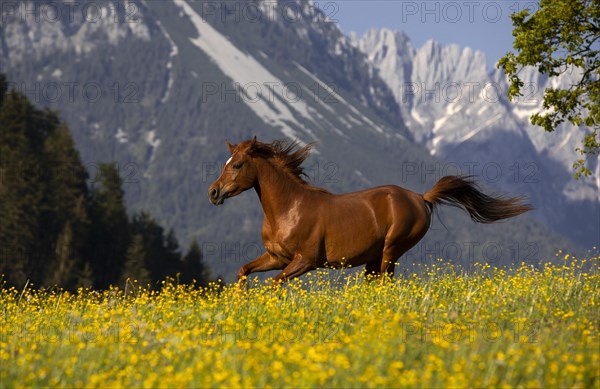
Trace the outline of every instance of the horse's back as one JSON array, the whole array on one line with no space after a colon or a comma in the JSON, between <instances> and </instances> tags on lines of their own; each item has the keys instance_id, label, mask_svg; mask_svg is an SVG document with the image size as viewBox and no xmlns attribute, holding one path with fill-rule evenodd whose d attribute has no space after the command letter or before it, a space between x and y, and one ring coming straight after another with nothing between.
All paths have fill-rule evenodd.
<instances>
[{"instance_id":1,"label":"horse's back","mask_svg":"<svg viewBox=\"0 0 600 389\"><path fill-rule=\"evenodd\" d=\"M404 204L419 207L424 204L422 195L402 187L394 185L384 185L346 194L338 195L341 199L345 198L352 199L359 199L373 201L379 201L386 200L396 204Z\"/></svg>"},{"instance_id":2,"label":"horse's back","mask_svg":"<svg viewBox=\"0 0 600 389\"><path fill-rule=\"evenodd\" d=\"M320 211L331 216L340 221L351 219L362 219L362 223L370 221L378 225L389 225L400 222L412 225L416 219L422 219L426 221L428 227L429 216L427 207L421 195L410 190L394 185L385 185L345 194L331 195L326 196Z\"/></svg>"},{"instance_id":3,"label":"horse's back","mask_svg":"<svg viewBox=\"0 0 600 389\"><path fill-rule=\"evenodd\" d=\"M349 198L363 199L372 209L374 213L379 215L379 220L385 220L388 226L394 225L396 229L400 230L402 235L420 235L428 230L430 223L430 212L421 194L412 191L395 185L384 185L348 194Z\"/></svg>"}]
</instances>

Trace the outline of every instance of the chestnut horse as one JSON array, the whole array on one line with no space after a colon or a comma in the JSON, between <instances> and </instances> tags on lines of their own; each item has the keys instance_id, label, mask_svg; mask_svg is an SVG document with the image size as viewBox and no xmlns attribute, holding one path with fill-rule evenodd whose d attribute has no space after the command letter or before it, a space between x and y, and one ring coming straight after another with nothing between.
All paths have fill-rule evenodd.
<instances>
[{"instance_id":1,"label":"chestnut horse","mask_svg":"<svg viewBox=\"0 0 600 389\"><path fill-rule=\"evenodd\" d=\"M259 142L255 138L235 145L227 142L231 155L220 176L209 188L208 195L213 205L221 205L226 199L237 195L252 187L256 190L264 211L262 237L266 252L240 268L237 280L244 280L250 273L274 270L283 270L274 278L274 282L285 281L321 267L353 267L366 264L367 274L392 275L397 260L423 237L430 227L433 209L439 204L463 207L475 222L489 223L519 215L531 209L529 205L521 203L522 198L492 197L481 192L474 183L460 177L446 176L439 180L431 190L422 195L394 185L382 186L353 193L337 195L310 185L302 178L304 172L301 164L309 155L311 144L301 147L295 142L275 141L270 144Z\"/></svg>"}]
</instances>

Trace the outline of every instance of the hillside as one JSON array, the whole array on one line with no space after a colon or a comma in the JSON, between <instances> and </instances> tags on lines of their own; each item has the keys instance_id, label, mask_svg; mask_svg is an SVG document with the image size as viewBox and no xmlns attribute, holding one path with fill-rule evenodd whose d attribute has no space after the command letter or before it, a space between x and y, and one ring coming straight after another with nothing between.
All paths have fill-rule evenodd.
<instances>
[{"instance_id":1,"label":"hillside","mask_svg":"<svg viewBox=\"0 0 600 389\"><path fill-rule=\"evenodd\" d=\"M255 194L248 191L219 209L211 206L205 193L229 155L224 139L236 142L255 136L264 141L281 138L316 141L316 151L306 165L313 183L339 193L382 184L397 184L422 193L446 172L430 170L447 162L442 151L433 153L410 124L413 119L397 103L394 91L361 51L310 2L192 2L176 1L129 1L94 4L100 9L97 20L90 21L84 12L87 1L72 5L61 4L57 22L42 16L39 20L19 14L7 15L0 36L0 66L16 86L38 105L58 110L71 129L85 165L92 174L100 162L114 160L120 165L129 210L146 209L165 226L173 228L185 248L194 237L199 239L206 260L214 271L230 280L241 265L263 251L260 235L262 212ZM498 262L518 259L532 262L553 257L557 249L576 246L546 226L544 217L522 217L497 225L483 226L472 223L464 213L451 209L440 212L443 225L436 220L426 239L399 261L408 264L443 257L449 260ZM533 200L539 215L557 207L544 202L549 177L539 176L540 195ZM42 12L49 1L19 3ZM483 178L482 182L489 192L505 188ZM528 193L527 185L509 187L511 194ZM472 160L484 163L485 155L473 153Z\"/></svg>"}]
</instances>

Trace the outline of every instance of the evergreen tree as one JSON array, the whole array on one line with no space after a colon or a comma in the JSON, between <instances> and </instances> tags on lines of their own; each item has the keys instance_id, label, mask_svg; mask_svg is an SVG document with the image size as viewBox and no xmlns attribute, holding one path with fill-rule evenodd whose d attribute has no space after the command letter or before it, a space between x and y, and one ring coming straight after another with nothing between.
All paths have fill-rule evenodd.
<instances>
[{"instance_id":1,"label":"evergreen tree","mask_svg":"<svg viewBox=\"0 0 600 389\"><path fill-rule=\"evenodd\" d=\"M89 195L84 196L79 196L73 212L71 221L75 226L74 230L77 237L73 244L72 248L75 254L76 263L74 271L75 274L74 279L73 289L80 287L86 287L91 288L94 282L91 261L87 256L88 252L87 247L90 241L89 234L91 221L90 220L89 209L90 204L89 199Z\"/></svg>"},{"instance_id":2,"label":"evergreen tree","mask_svg":"<svg viewBox=\"0 0 600 389\"><path fill-rule=\"evenodd\" d=\"M7 92L6 77L0 76L0 90L3 94L0 107L0 243L3 248L0 269L13 284L21 285L28 279L38 285L65 285L72 278L68 271L77 257L84 239L85 226L87 219L87 200L86 175L67 127L61 124L56 114L48 110L40 110L33 107L26 97L15 91ZM74 173L68 175L66 169Z\"/></svg>"},{"instance_id":3,"label":"evergreen tree","mask_svg":"<svg viewBox=\"0 0 600 389\"><path fill-rule=\"evenodd\" d=\"M71 260L70 270L81 266L79 263L87 237L89 222L87 203L89 196L86 183L87 175L68 129L65 125L61 125L48 136L44 145L45 159L44 179L46 184L42 222L45 230L48 235L48 251L57 253L56 258L50 258L45 262L48 269L46 273L51 277L50 286L55 284L67 287L74 284L74 276L72 272L60 273L60 277L54 270L63 268L65 258L58 254L62 252L70 252ZM59 248L58 245L65 245L63 234L67 228L71 236L68 247Z\"/></svg>"},{"instance_id":4,"label":"evergreen tree","mask_svg":"<svg viewBox=\"0 0 600 389\"><path fill-rule=\"evenodd\" d=\"M125 287L128 279L132 282L137 280L140 287L146 286L150 281L150 273L146 268L146 259L147 255L144 246L144 241L142 235L136 233L132 238L127 253L127 258L122 272L120 284L123 288Z\"/></svg>"},{"instance_id":5,"label":"evergreen tree","mask_svg":"<svg viewBox=\"0 0 600 389\"><path fill-rule=\"evenodd\" d=\"M55 113L33 107L26 97L15 91L9 91L5 76L0 73L0 272L11 285L22 286L29 280L37 286L59 286L71 289L79 286L105 288L131 277L143 282L163 280L167 276L175 276L181 269L181 256L178 243L172 230L165 235L163 228L147 213L139 213L130 221L125 207L122 181L117 168L113 163L99 165L99 182L93 182L89 190L86 181L88 177L67 126L62 124ZM130 240L130 229L135 237Z\"/></svg>"},{"instance_id":6,"label":"evergreen tree","mask_svg":"<svg viewBox=\"0 0 600 389\"><path fill-rule=\"evenodd\" d=\"M64 124L53 131L46 140L44 147L45 155L45 161L47 165L46 173L46 177L48 184L47 198L48 206L53 214L53 223L57 225L61 226L66 222L75 218L75 213L77 205L82 197L84 198L88 196L87 182L88 176L82 163L78 152L68 129Z\"/></svg>"},{"instance_id":7,"label":"evergreen tree","mask_svg":"<svg viewBox=\"0 0 600 389\"><path fill-rule=\"evenodd\" d=\"M87 247L87 257L91 259L96 288L106 288L112 284L116 284L119 280L121 269L125 262L129 240L129 222L124 201L124 193L122 187L122 180L115 164L109 163L99 165L100 185L94 184L91 189L90 230L90 237Z\"/></svg>"},{"instance_id":8,"label":"evergreen tree","mask_svg":"<svg viewBox=\"0 0 600 389\"><path fill-rule=\"evenodd\" d=\"M180 279L182 283L191 283L194 279L199 286L207 286L212 277L208 266L203 261L203 256L197 240L194 240L191 244L186 254L183 259L182 268Z\"/></svg>"},{"instance_id":9,"label":"evergreen tree","mask_svg":"<svg viewBox=\"0 0 600 389\"><path fill-rule=\"evenodd\" d=\"M147 254L147 258L146 263L152 279L155 282L163 280L168 276L174 278L179 271L181 257L178 243L174 235L171 231L165 236L163 227L158 224L147 212L139 212L132 218L131 227L132 234L140 234L143 238L144 244Z\"/></svg>"},{"instance_id":10,"label":"evergreen tree","mask_svg":"<svg viewBox=\"0 0 600 389\"><path fill-rule=\"evenodd\" d=\"M36 283L39 281L37 269L40 250L37 244L40 228L40 209L43 191L40 176L39 150L36 146L38 139L34 139L34 135L38 135L32 129L35 125L35 110L25 97L14 91L5 94L0 109L0 245L3 257L0 263L0 273L4 274L12 284L22 285L29 279ZM6 91L5 83L0 89Z\"/></svg>"},{"instance_id":11,"label":"evergreen tree","mask_svg":"<svg viewBox=\"0 0 600 389\"><path fill-rule=\"evenodd\" d=\"M8 85L5 74L1 73L0 74L0 109L2 106L2 102L3 104L4 97L8 89Z\"/></svg>"},{"instance_id":12,"label":"evergreen tree","mask_svg":"<svg viewBox=\"0 0 600 389\"><path fill-rule=\"evenodd\" d=\"M76 273L76 279L75 283L74 288L92 288L94 284L94 280L92 266L89 261L80 261L80 267Z\"/></svg>"},{"instance_id":13,"label":"evergreen tree","mask_svg":"<svg viewBox=\"0 0 600 389\"><path fill-rule=\"evenodd\" d=\"M58 235L55 251L55 257L52 262L53 266L48 268L48 274L44 283L45 285L50 286L56 285L66 288L70 288L75 283L75 276L74 272L77 262L73 249L74 245L74 234L70 222L67 222L64 227L63 231Z\"/></svg>"}]
</instances>

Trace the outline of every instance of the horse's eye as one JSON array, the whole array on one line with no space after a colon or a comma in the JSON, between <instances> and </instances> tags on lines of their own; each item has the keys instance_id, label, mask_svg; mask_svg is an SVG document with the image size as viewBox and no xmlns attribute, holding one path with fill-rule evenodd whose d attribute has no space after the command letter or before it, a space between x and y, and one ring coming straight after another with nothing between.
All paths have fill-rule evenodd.
<instances>
[{"instance_id":1,"label":"horse's eye","mask_svg":"<svg viewBox=\"0 0 600 389\"><path fill-rule=\"evenodd\" d=\"M238 170L242 167L243 163L244 162L240 162L233 165L234 170L235 169Z\"/></svg>"}]
</instances>

